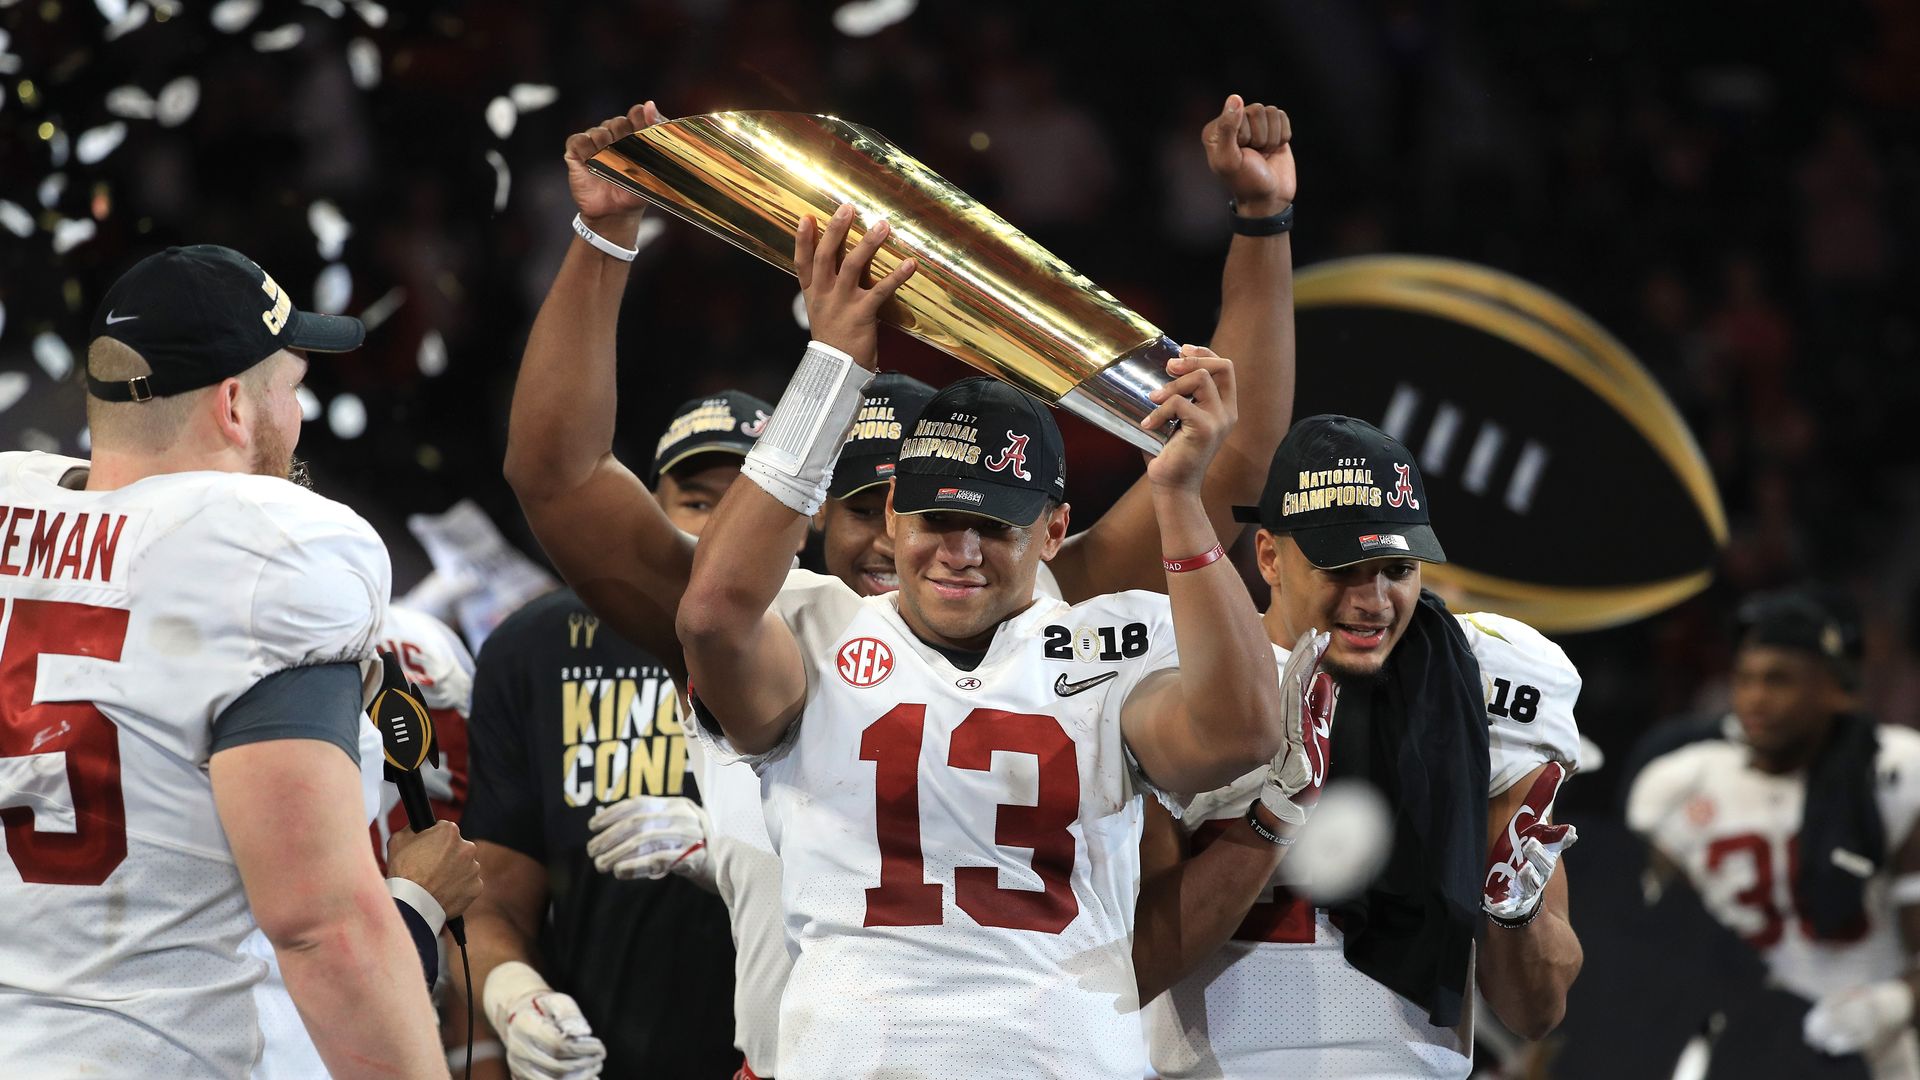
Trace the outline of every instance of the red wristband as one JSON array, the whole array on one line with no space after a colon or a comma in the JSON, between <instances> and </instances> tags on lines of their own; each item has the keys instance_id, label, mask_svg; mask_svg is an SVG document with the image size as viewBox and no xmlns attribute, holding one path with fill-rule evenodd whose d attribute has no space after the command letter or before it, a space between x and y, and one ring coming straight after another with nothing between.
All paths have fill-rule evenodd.
<instances>
[{"instance_id":1,"label":"red wristband","mask_svg":"<svg viewBox=\"0 0 1920 1080\"><path fill-rule=\"evenodd\" d=\"M1163 559L1163 566L1168 573L1181 573L1200 569L1225 557L1225 551L1217 542L1212 548L1198 555L1182 559Z\"/></svg>"}]
</instances>

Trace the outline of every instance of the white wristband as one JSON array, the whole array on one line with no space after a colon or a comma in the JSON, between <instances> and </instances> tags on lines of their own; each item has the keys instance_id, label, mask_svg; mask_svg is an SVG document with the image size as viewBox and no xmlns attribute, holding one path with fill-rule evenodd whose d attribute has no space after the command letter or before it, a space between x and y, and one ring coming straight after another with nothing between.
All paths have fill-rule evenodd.
<instances>
[{"instance_id":1,"label":"white wristband","mask_svg":"<svg viewBox=\"0 0 1920 1080\"><path fill-rule=\"evenodd\" d=\"M620 246L593 231L584 221L578 212L572 222L572 227L578 236L603 253L625 262L631 262L637 257L638 248L628 249Z\"/></svg>"},{"instance_id":2,"label":"white wristband","mask_svg":"<svg viewBox=\"0 0 1920 1080\"><path fill-rule=\"evenodd\" d=\"M485 1014L496 1032L505 1032L508 1028L508 1021L513 1007L527 995L551 989L546 980L530 966L521 961L508 961L497 966L490 972L483 986L483 1002Z\"/></svg>"},{"instance_id":3,"label":"white wristband","mask_svg":"<svg viewBox=\"0 0 1920 1080\"><path fill-rule=\"evenodd\" d=\"M825 501L832 470L864 399L866 386L874 374L856 364L846 352L812 340L781 399L747 457L741 472L784 505L804 516L811 517Z\"/></svg>"}]
</instances>

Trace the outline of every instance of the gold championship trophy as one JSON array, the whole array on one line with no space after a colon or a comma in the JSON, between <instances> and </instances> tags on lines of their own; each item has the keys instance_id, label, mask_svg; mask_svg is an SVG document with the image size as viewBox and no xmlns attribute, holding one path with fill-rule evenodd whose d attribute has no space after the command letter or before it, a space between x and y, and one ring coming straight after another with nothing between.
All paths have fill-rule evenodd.
<instances>
[{"instance_id":1,"label":"gold championship trophy","mask_svg":"<svg viewBox=\"0 0 1920 1080\"><path fill-rule=\"evenodd\" d=\"M1146 395L1169 380L1164 367L1178 349L1162 332L988 209L872 130L830 116L768 111L740 111L697 115L657 124L611 144L588 163L605 178L791 273L793 237L799 218L810 214L823 221L843 202L857 208L851 240L884 218L893 231L874 259L871 273L878 279L912 256L919 269L881 313L889 324L1154 454L1170 432L1147 432L1138 425L1154 407Z\"/></svg>"}]
</instances>

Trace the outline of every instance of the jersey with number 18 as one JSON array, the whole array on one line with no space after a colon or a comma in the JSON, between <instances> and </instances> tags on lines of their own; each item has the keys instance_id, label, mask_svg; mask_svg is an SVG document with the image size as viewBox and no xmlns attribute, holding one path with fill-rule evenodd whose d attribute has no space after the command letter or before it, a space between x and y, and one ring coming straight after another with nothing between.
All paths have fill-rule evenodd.
<instances>
[{"instance_id":1,"label":"jersey with number 18","mask_svg":"<svg viewBox=\"0 0 1920 1080\"><path fill-rule=\"evenodd\" d=\"M775 605L808 662L808 697L802 713L777 748L756 758L769 837L781 859L785 930L796 959L780 1009L779 1074L798 1079L960 1074L976 1080L1062 1075L1138 1080L1146 1064L1130 946L1143 798L1157 794L1133 763L1120 735L1120 707L1147 675L1178 666L1167 597L1145 593L1119 593L1072 606L1045 596L1000 627L984 657L970 668L920 641L903 621L894 596L860 598L836 579L795 571ZM693 724L714 754L731 753L701 724Z\"/></svg>"},{"instance_id":2,"label":"jersey with number 18","mask_svg":"<svg viewBox=\"0 0 1920 1080\"><path fill-rule=\"evenodd\" d=\"M255 925L215 808L208 768L215 720L260 679L289 667L371 659L387 600L390 570L385 550L368 524L345 507L277 478L213 472L162 474L110 491L90 492L61 486L88 463L40 453L0 452L0 821L0 905L9 929L0 936L0 1076L246 1076L261 1046L250 987L264 975L264 963L239 951L242 939Z\"/></svg>"}]
</instances>

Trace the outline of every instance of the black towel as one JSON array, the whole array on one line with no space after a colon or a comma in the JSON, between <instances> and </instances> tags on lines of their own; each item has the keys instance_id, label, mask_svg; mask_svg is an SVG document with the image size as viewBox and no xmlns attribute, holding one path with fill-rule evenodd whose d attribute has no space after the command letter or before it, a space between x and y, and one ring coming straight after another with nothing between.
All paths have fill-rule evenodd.
<instances>
[{"instance_id":1,"label":"black towel","mask_svg":"<svg viewBox=\"0 0 1920 1080\"><path fill-rule=\"evenodd\" d=\"M1468 991L1472 946L1483 923L1481 901L1487 846L1489 754L1483 682L1479 667L1457 623L1438 596L1424 591L1413 619L1377 680L1343 683L1334 723L1329 779L1360 778L1375 785L1394 810L1395 834L1387 865L1365 893L1329 908L1344 931L1346 959L1358 970L1426 1010L1433 1025L1453 1028L1460 1020Z\"/></svg>"},{"instance_id":2,"label":"black towel","mask_svg":"<svg viewBox=\"0 0 1920 1080\"><path fill-rule=\"evenodd\" d=\"M1878 746L1876 727L1870 718L1856 713L1836 716L1827 741L1808 768L1800 843L1800 868L1794 885L1797 904L1820 938L1845 940L1859 935L1865 928L1864 891L1867 879L1886 864L1886 831L1877 800L1876 762ZM1835 863L1835 851L1844 852L1839 858L1856 869L1850 870Z\"/></svg>"}]
</instances>

